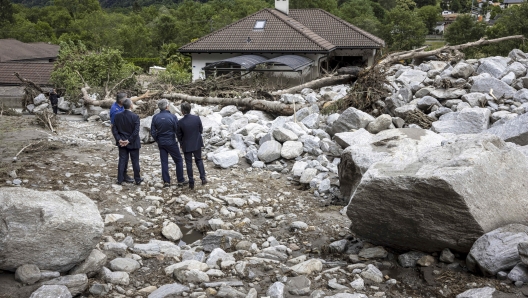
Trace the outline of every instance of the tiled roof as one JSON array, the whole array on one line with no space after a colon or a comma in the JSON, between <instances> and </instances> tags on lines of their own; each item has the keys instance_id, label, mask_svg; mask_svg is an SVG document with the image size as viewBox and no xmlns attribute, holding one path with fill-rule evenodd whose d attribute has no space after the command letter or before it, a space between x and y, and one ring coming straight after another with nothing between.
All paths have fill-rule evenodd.
<instances>
[{"instance_id":1,"label":"tiled roof","mask_svg":"<svg viewBox=\"0 0 528 298\"><path fill-rule=\"evenodd\" d=\"M38 85L51 85L50 80L51 73L53 69L53 63L8 63L0 63L0 85L20 85L21 83L19 79L13 73L18 72L22 78L25 78L33 82Z\"/></svg>"},{"instance_id":2,"label":"tiled roof","mask_svg":"<svg viewBox=\"0 0 528 298\"><path fill-rule=\"evenodd\" d=\"M289 16L276 9L264 9L201 38L180 48L181 52L187 53L192 52L288 52L328 52L338 48L379 48L384 46L384 41L320 9L291 9ZM266 20L264 29L254 29L255 25L258 20Z\"/></svg>"},{"instance_id":3,"label":"tiled roof","mask_svg":"<svg viewBox=\"0 0 528 298\"><path fill-rule=\"evenodd\" d=\"M383 40L353 25L322 9L293 9L288 12L290 16L311 29L314 32L323 38L340 48L379 48L384 46L385 44Z\"/></svg>"},{"instance_id":4,"label":"tiled roof","mask_svg":"<svg viewBox=\"0 0 528 298\"><path fill-rule=\"evenodd\" d=\"M26 61L29 60L47 60L51 59L54 60L58 57L59 47L60 46L46 43L24 43L14 39L0 39L0 62Z\"/></svg>"},{"instance_id":5,"label":"tiled roof","mask_svg":"<svg viewBox=\"0 0 528 298\"><path fill-rule=\"evenodd\" d=\"M272 9L264 9L256 13L227 26L201 38L180 48L180 52L227 52L231 51L236 52L283 52L296 51L319 52L327 52L335 48L331 43L325 40L295 20L279 12ZM267 20L263 29L254 29L257 20Z\"/></svg>"}]
</instances>

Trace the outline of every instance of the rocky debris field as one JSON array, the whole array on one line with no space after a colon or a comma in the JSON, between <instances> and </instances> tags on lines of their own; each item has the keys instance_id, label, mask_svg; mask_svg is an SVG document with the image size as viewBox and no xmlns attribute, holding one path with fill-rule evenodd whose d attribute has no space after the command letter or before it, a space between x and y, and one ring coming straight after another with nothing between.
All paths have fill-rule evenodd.
<instances>
[{"instance_id":1,"label":"rocky debris field","mask_svg":"<svg viewBox=\"0 0 528 298\"><path fill-rule=\"evenodd\" d=\"M235 106L193 106L193 112L203 118L206 167L209 183L192 190L175 186L163 188L158 151L149 134L151 116L141 120L141 171L145 181L142 185L116 185L117 152L109 129L108 112L94 106L81 111L87 122L61 115L57 135L38 129L30 116L14 117L0 116L1 178L5 181L0 191L0 297L290 297L500 297L528 297L528 229L525 217L528 195L524 182L528 169L524 119L528 100L527 54L514 49L509 56L462 61L454 65L434 60L417 66L394 65L386 73L392 95L376 104L384 114L376 117L354 108L330 115L319 112L318 101L343 99L351 87L347 85L324 87L319 90L303 89L300 94L283 94L282 103L313 104L288 117L275 117L260 111L241 111ZM434 120L430 130L408 122L409 116L419 110ZM181 116L177 103L168 106L172 113ZM29 144L15 160L18 151Z\"/></svg>"}]
</instances>

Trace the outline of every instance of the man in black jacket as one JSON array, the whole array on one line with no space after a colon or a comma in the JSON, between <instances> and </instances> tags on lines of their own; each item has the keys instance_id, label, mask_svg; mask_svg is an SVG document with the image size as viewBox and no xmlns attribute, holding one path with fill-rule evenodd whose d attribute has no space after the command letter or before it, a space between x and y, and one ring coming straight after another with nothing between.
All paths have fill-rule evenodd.
<instances>
[{"instance_id":1,"label":"man in black jacket","mask_svg":"<svg viewBox=\"0 0 528 298\"><path fill-rule=\"evenodd\" d=\"M203 186L207 183L206 176L201 154L202 154L201 149L204 145L202 137L203 129L202 123L199 117L190 114L191 108L190 103L184 101L181 105L181 111L184 115L184 117L178 121L177 137L182 147L184 154L190 189L194 189L194 182L192 166L192 159L193 155L200 174L200 178Z\"/></svg>"},{"instance_id":2,"label":"man in black jacket","mask_svg":"<svg viewBox=\"0 0 528 298\"><path fill-rule=\"evenodd\" d=\"M164 183L164 187L170 187L170 179L168 159L169 153L176 165L176 172L178 185L184 185L186 182L183 175L183 162L176 138L176 133L178 124L178 120L176 116L170 113L167 109L169 103L167 99L161 99L158 103L158 107L161 112L153 116L151 127L151 134L155 141L157 142L160 153L160 157L162 172L162 176Z\"/></svg>"},{"instance_id":3,"label":"man in black jacket","mask_svg":"<svg viewBox=\"0 0 528 298\"><path fill-rule=\"evenodd\" d=\"M141 147L141 143L139 138L140 122L139 116L130 111L132 104L131 100L127 98L123 103L124 111L115 115L114 124L112 127L112 132L116 141L119 151L118 178L118 184L122 184L125 178L124 175L125 169L128 163L129 155L131 160L134 173L134 178L136 185L140 185L143 180L140 176L139 151Z\"/></svg>"},{"instance_id":4,"label":"man in black jacket","mask_svg":"<svg viewBox=\"0 0 528 298\"><path fill-rule=\"evenodd\" d=\"M50 102L52 106L53 112L55 114L57 114L58 110L58 96L56 92L56 89L51 89L49 97Z\"/></svg>"}]
</instances>

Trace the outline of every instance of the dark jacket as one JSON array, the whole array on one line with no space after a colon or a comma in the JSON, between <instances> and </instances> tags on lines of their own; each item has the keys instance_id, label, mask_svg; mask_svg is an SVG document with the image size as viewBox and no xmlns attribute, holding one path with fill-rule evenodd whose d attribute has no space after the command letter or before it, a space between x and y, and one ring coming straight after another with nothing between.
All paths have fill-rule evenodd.
<instances>
[{"instance_id":1,"label":"dark jacket","mask_svg":"<svg viewBox=\"0 0 528 298\"><path fill-rule=\"evenodd\" d=\"M52 106L54 106L58 104L58 95L55 93L51 93L49 96L50 104L51 102Z\"/></svg>"},{"instance_id":2,"label":"dark jacket","mask_svg":"<svg viewBox=\"0 0 528 298\"><path fill-rule=\"evenodd\" d=\"M203 130L201 119L197 116L188 114L178 121L177 132L177 137L181 145L183 152L189 152L196 151L204 147L202 136Z\"/></svg>"},{"instance_id":3,"label":"dark jacket","mask_svg":"<svg viewBox=\"0 0 528 298\"><path fill-rule=\"evenodd\" d=\"M129 142L126 148L131 149L137 149L141 148L141 144L139 136L140 124L140 120L139 116L129 110L124 110L124 111L115 115L114 124L112 127L112 132L116 141L116 145L119 146L119 140L128 140Z\"/></svg>"},{"instance_id":4,"label":"dark jacket","mask_svg":"<svg viewBox=\"0 0 528 298\"><path fill-rule=\"evenodd\" d=\"M153 116L150 133L154 139L158 144L162 146L167 145L172 145L177 144L176 137L176 133L178 124L178 120L176 116L172 114L167 110L164 110L159 113Z\"/></svg>"}]
</instances>

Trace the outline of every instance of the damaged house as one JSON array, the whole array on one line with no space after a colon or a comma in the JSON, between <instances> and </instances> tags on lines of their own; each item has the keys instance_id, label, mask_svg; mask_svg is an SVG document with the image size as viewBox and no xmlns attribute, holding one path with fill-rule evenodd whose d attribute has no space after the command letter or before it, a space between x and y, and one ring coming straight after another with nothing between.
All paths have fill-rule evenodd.
<instances>
[{"instance_id":1,"label":"damaged house","mask_svg":"<svg viewBox=\"0 0 528 298\"><path fill-rule=\"evenodd\" d=\"M274 9L264 9L188 44L180 48L179 52L192 56L192 77L193 81L204 78L215 73L220 74L233 71L238 72L270 72L277 76L282 76L302 81L307 81L318 78L322 74L324 69L354 65L372 65L376 54L385 44L383 40L321 9L289 9L289 0L276 0Z\"/></svg>"}]
</instances>

